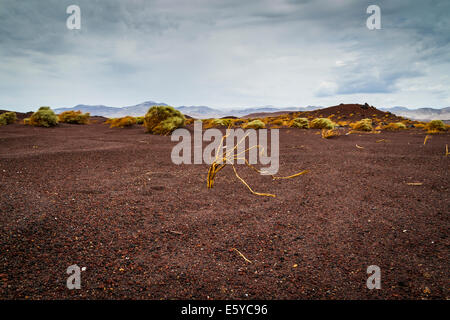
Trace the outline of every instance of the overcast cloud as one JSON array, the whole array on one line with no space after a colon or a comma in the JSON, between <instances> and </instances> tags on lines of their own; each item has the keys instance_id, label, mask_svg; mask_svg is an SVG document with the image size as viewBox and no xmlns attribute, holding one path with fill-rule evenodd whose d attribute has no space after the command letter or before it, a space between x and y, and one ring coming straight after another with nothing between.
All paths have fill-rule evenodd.
<instances>
[{"instance_id":1,"label":"overcast cloud","mask_svg":"<svg viewBox=\"0 0 450 320\"><path fill-rule=\"evenodd\" d=\"M233 0L229 1L197 0L176 1L112 0L0 0L0 108L28 111L43 105L55 107L69 107L78 104L101 104L119 107L151 100L175 105L205 105L218 108L253 107L272 104L277 107L316 105L326 106L342 103L369 103L376 106L445 107L450 106L450 1L383 1L339 0L299 1L277 0L251 1ZM66 8L73 3L81 7L81 30L67 30L66 25ZM372 3L381 7L381 30L368 30L366 26L367 8Z\"/></svg>"}]
</instances>

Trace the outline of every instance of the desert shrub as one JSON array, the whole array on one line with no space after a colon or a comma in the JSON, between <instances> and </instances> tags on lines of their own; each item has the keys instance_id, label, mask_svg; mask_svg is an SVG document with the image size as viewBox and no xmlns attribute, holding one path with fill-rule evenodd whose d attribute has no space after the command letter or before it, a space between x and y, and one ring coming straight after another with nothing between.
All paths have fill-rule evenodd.
<instances>
[{"instance_id":1,"label":"desert shrub","mask_svg":"<svg viewBox=\"0 0 450 320\"><path fill-rule=\"evenodd\" d=\"M255 120L251 121L246 124L245 127L245 128L250 129L260 129L265 128L265 123L258 119Z\"/></svg>"},{"instance_id":2,"label":"desert shrub","mask_svg":"<svg viewBox=\"0 0 450 320\"><path fill-rule=\"evenodd\" d=\"M45 106L39 108L38 111L34 112L30 118L29 119L28 124L32 125L33 126L38 126L49 127L56 126L58 122L58 118L54 112L50 108L50 107Z\"/></svg>"},{"instance_id":3,"label":"desert shrub","mask_svg":"<svg viewBox=\"0 0 450 320\"><path fill-rule=\"evenodd\" d=\"M187 118L185 121L185 125L193 124L195 120L196 119L191 118Z\"/></svg>"},{"instance_id":4,"label":"desert shrub","mask_svg":"<svg viewBox=\"0 0 450 320\"><path fill-rule=\"evenodd\" d=\"M259 119L266 124L270 123L271 119L270 117L266 117Z\"/></svg>"},{"instance_id":5,"label":"desert shrub","mask_svg":"<svg viewBox=\"0 0 450 320\"><path fill-rule=\"evenodd\" d=\"M334 137L339 136L340 134L338 130L334 129L322 129L321 134L322 138L328 139Z\"/></svg>"},{"instance_id":6,"label":"desert shrub","mask_svg":"<svg viewBox=\"0 0 450 320\"><path fill-rule=\"evenodd\" d=\"M206 129L211 128L215 126L214 121L216 119L203 119L202 122L203 128ZM186 125L186 120L185 123Z\"/></svg>"},{"instance_id":7,"label":"desert shrub","mask_svg":"<svg viewBox=\"0 0 450 320\"><path fill-rule=\"evenodd\" d=\"M272 124L275 125L283 125L284 121L281 119L274 119L276 120L272 121Z\"/></svg>"},{"instance_id":8,"label":"desert shrub","mask_svg":"<svg viewBox=\"0 0 450 320\"><path fill-rule=\"evenodd\" d=\"M349 122L347 121L340 121L339 120L338 125L343 127L345 126L348 126L349 124Z\"/></svg>"},{"instance_id":9,"label":"desert shrub","mask_svg":"<svg viewBox=\"0 0 450 320\"><path fill-rule=\"evenodd\" d=\"M425 129L426 129L429 131L445 131L446 129L446 127L443 121L441 120L433 120L431 121L425 125Z\"/></svg>"},{"instance_id":10,"label":"desert shrub","mask_svg":"<svg viewBox=\"0 0 450 320\"><path fill-rule=\"evenodd\" d=\"M0 115L0 125L6 125L14 123L17 121L17 116L15 112L6 112Z\"/></svg>"},{"instance_id":11,"label":"desert shrub","mask_svg":"<svg viewBox=\"0 0 450 320\"><path fill-rule=\"evenodd\" d=\"M373 129L372 123L372 119L366 118L367 119L363 119L351 125L354 130L363 131L372 131Z\"/></svg>"},{"instance_id":12,"label":"desert shrub","mask_svg":"<svg viewBox=\"0 0 450 320\"><path fill-rule=\"evenodd\" d=\"M10 124L15 123L17 120L17 116L15 112L7 112L3 114L6 118L9 125Z\"/></svg>"},{"instance_id":13,"label":"desert shrub","mask_svg":"<svg viewBox=\"0 0 450 320\"><path fill-rule=\"evenodd\" d=\"M407 129L406 125L401 122L396 122L398 123L390 123L386 126L383 128L386 130L395 131Z\"/></svg>"},{"instance_id":14,"label":"desert shrub","mask_svg":"<svg viewBox=\"0 0 450 320\"><path fill-rule=\"evenodd\" d=\"M214 126L225 127L229 128L228 127L232 126L234 122L233 119L213 119L212 123L213 125Z\"/></svg>"},{"instance_id":15,"label":"desert shrub","mask_svg":"<svg viewBox=\"0 0 450 320\"><path fill-rule=\"evenodd\" d=\"M126 117L117 118L113 118L109 121L110 127L111 128L117 127L120 128L129 127L136 123L136 118L130 116L126 116Z\"/></svg>"},{"instance_id":16,"label":"desert shrub","mask_svg":"<svg viewBox=\"0 0 450 320\"><path fill-rule=\"evenodd\" d=\"M138 117L135 117L136 123L137 124L141 125L142 124L144 123L144 117L142 116Z\"/></svg>"},{"instance_id":17,"label":"desert shrub","mask_svg":"<svg viewBox=\"0 0 450 320\"><path fill-rule=\"evenodd\" d=\"M325 129L334 129L335 125L330 119L326 118L315 118L309 123L310 128Z\"/></svg>"},{"instance_id":18,"label":"desert shrub","mask_svg":"<svg viewBox=\"0 0 450 320\"><path fill-rule=\"evenodd\" d=\"M240 118L236 118L238 119L234 119L233 123L235 127L236 126L238 127L242 126L248 122L248 120Z\"/></svg>"},{"instance_id":19,"label":"desert shrub","mask_svg":"<svg viewBox=\"0 0 450 320\"><path fill-rule=\"evenodd\" d=\"M164 135L170 133L174 130L185 125L185 118L181 112L169 106L152 106L149 110L145 116L144 125L149 133Z\"/></svg>"},{"instance_id":20,"label":"desert shrub","mask_svg":"<svg viewBox=\"0 0 450 320\"><path fill-rule=\"evenodd\" d=\"M87 124L89 120L90 116L90 113L84 113L84 114L80 111L65 111L58 115L59 122L75 124Z\"/></svg>"},{"instance_id":21,"label":"desert shrub","mask_svg":"<svg viewBox=\"0 0 450 320\"><path fill-rule=\"evenodd\" d=\"M292 120L290 124L290 127L305 129L308 129L309 127L309 122L307 118L296 118Z\"/></svg>"}]
</instances>

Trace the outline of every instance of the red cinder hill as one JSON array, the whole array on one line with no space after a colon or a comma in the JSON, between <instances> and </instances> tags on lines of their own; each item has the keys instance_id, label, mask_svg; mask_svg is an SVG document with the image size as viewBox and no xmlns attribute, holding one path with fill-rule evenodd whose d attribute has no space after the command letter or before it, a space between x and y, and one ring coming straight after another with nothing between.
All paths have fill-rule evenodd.
<instances>
[{"instance_id":1,"label":"red cinder hill","mask_svg":"<svg viewBox=\"0 0 450 320\"><path fill-rule=\"evenodd\" d=\"M396 121L394 122L405 120L405 118L395 115L389 112L385 112L367 104L342 104L338 105L311 111L292 111L268 113L252 114L242 118L263 118L267 117L274 118L290 118L290 119L298 117L315 118L321 117L330 118L334 121L352 121L350 122L358 121L365 118L374 118L391 122Z\"/></svg>"},{"instance_id":2,"label":"red cinder hill","mask_svg":"<svg viewBox=\"0 0 450 320\"><path fill-rule=\"evenodd\" d=\"M329 117L333 115L337 117L340 116L342 120L359 120L364 118L381 117L385 117L386 115L395 116L389 112L385 112L367 104L342 104L338 105L325 108L301 113L304 114L311 115L315 117ZM400 119L402 117L397 117Z\"/></svg>"}]
</instances>

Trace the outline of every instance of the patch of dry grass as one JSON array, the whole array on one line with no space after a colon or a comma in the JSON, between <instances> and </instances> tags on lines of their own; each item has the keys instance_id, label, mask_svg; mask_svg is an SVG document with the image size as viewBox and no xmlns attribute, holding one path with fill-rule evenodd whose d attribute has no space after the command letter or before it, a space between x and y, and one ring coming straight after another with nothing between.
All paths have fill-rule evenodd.
<instances>
[{"instance_id":1,"label":"patch of dry grass","mask_svg":"<svg viewBox=\"0 0 450 320\"><path fill-rule=\"evenodd\" d=\"M327 139L339 136L340 134L338 130L334 129L322 129L321 134L322 138Z\"/></svg>"}]
</instances>

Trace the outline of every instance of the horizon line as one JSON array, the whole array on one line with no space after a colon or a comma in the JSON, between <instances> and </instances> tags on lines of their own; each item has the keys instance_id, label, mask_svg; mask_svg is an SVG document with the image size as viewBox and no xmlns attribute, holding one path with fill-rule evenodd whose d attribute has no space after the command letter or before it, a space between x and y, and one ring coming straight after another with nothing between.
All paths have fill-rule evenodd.
<instances>
[{"instance_id":1,"label":"horizon line","mask_svg":"<svg viewBox=\"0 0 450 320\"><path fill-rule=\"evenodd\" d=\"M129 105L118 107L102 104L84 104L80 103L70 107L50 107L54 110L59 109L72 109L78 106L98 107L102 107L120 109L126 108L133 107L150 102L154 103L154 105L164 105L171 106L175 108L188 107L206 107L218 111L226 112L227 111L233 111L251 109L273 108L282 111L289 109L296 108L300 108L315 107L321 109L335 106L344 105L363 105L366 103L343 103L333 104L328 106L316 105L312 105L310 104L302 106L286 106L280 107L272 105L247 106L237 107L214 107L206 105L182 105L176 106L163 102L159 102L148 100L133 105ZM409 110L430 109L438 110L442 109L449 108L450 106L438 106L406 107L401 105L387 106L383 106L379 107L372 105L369 103L367 104L381 110L382 109L405 108ZM35 111L42 106L48 106L44 104L37 106L28 111L24 111L16 110L21 108L0 107L3 111L4 110L19 112L25 113Z\"/></svg>"}]
</instances>

